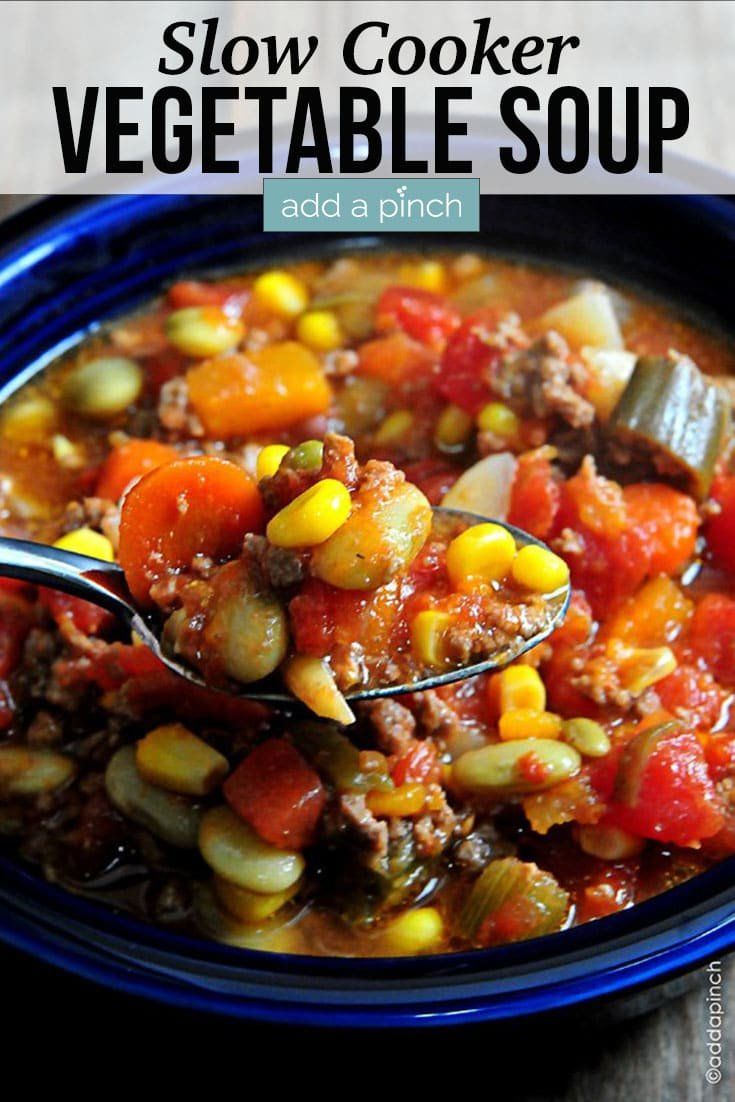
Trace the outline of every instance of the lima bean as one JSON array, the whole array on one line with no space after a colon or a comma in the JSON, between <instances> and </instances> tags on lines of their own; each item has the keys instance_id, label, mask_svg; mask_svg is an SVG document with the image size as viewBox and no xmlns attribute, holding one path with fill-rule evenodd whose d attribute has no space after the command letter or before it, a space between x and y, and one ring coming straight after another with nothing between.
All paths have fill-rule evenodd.
<instances>
[{"instance_id":1,"label":"lima bean","mask_svg":"<svg viewBox=\"0 0 735 1102\"><path fill-rule=\"evenodd\" d=\"M240 887L255 892L268 894L286 891L301 878L305 865L303 857L298 852L279 849L265 842L243 821L225 805L207 811L202 819L199 835L199 846L203 857L217 875Z\"/></svg>"},{"instance_id":2,"label":"lima bean","mask_svg":"<svg viewBox=\"0 0 735 1102\"><path fill-rule=\"evenodd\" d=\"M116 808L133 821L146 828L159 838L178 848L194 848L197 844L201 814L200 809L184 798L150 784L141 777L137 769L135 746L124 746L115 753L108 764L105 776L105 785L108 797Z\"/></svg>"},{"instance_id":3,"label":"lima bean","mask_svg":"<svg viewBox=\"0 0 735 1102\"><path fill-rule=\"evenodd\" d=\"M67 782L76 772L75 763L68 757L50 750L29 748L18 746L0 747L0 798L31 797L51 791Z\"/></svg>"},{"instance_id":4,"label":"lima bean","mask_svg":"<svg viewBox=\"0 0 735 1102\"><path fill-rule=\"evenodd\" d=\"M80 415L99 420L111 419L122 413L137 399L143 384L143 372L135 361L122 357L99 357L78 366L67 376L62 387L61 398L62 404Z\"/></svg>"},{"instance_id":5,"label":"lima bean","mask_svg":"<svg viewBox=\"0 0 735 1102\"><path fill-rule=\"evenodd\" d=\"M408 567L425 543L431 529L432 515L429 503L419 489L408 482L398 482L389 493L357 493L353 499L353 512L336 532L312 551L311 570L316 577L340 589L371 590L387 583L397 574Z\"/></svg>"},{"instance_id":6,"label":"lima bean","mask_svg":"<svg viewBox=\"0 0 735 1102\"><path fill-rule=\"evenodd\" d=\"M459 788L478 795L503 796L541 791L575 775L581 767L581 755L571 746L554 739L532 738L487 745L479 749L468 751L457 760L453 768L453 779ZM539 776L531 776L522 766L532 757L542 767L532 772Z\"/></svg>"}]
</instances>

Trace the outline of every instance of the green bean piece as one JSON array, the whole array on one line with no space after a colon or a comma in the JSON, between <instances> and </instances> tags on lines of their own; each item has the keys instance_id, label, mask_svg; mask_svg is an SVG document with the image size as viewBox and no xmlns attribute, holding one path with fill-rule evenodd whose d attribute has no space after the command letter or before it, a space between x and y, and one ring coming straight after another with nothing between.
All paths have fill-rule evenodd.
<instances>
[{"instance_id":1,"label":"green bean piece","mask_svg":"<svg viewBox=\"0 0 735 1102\"><path fill-rule=\"evenodd\" d=\"M679 472L688 490L701 501L706 497L711 484L717 459L730 421L730 403L721 388L707 379L688 357L643 356L638 359L633 373L612 413L609 423L609 432L624 444L646 452L665 461L667 471L672 467Z\"/></svg>"}]
</instances>

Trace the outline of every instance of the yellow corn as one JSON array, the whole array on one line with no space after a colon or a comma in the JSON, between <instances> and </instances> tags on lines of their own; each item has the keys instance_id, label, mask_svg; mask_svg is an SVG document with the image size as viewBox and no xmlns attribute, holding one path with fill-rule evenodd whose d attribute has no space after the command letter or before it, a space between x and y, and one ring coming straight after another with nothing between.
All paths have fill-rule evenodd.
<instances>
[{"instance_id":1,"label":"yellow corn","mask_svg":"<svg viewBox=\"0 0 735 1102\"><path fill-rule=\"evenodd\" d=\"M419 612L413 619L411 626L411 638L413 654L425 665L434 668L446 665L448 661L445 644L446 640L446 634L452 623L452 616L448 613L432 609Z\"/></svg>"},{"instance_id":2,"label":"yellow corn","mask_svg":"<svg viewBox=\"0 0 735 1102\"><path fill-rule=\"evenodd\" d=\"M501 715L511 710L520 709L528 709L538 712L544 712L546 707L546 691L545 686L537 670L527 665L514 665L508 667L496 675L498 688L498 707Z\"/></svg>"},{"instance_id":3,"label":"yellow corn","mask_svg":"<svg viewBox=\"0 0 735 1102\"><path fill-rule=\"evenodd\" d=\"M515 541L511 533L503 526L491 523L484 523L469 527L450 542L446 554L446 563L450 580L455 589L465 583L497 581L507 575L517 553Z\"/></svg>"},{"instance_id":4,"label":"yellow corn","mask_svg":"<svg viewBox=\"0 0 735 1102\"><path fill-rule=\"evenodd\" d=\"M557 714L524 707L511 709L501 714L498 725L499 734L503 741L509 741L538 738L545 739L555 739L560 736L562 729L562 720Z\"/></svg>"},{"instance_id":5,"label":"yellow corn","mask_svg":"<svg viewBox=\"0 0 735 1102\"><path fill-rule=\"evenodd\" d=\"M520 430L520 421L511 408L501 402L490 402L481 409L477 417L477 425L480 430L488 432L508 440L516 439Z\"/></svg>"},{"instance_id":6,"label":"yellow corn","mask_svg":"<svg viewBox=\"0 0 735 1102\"><path fill-rule=\"evenodd\" d=\"M103 535L87 527L83 527L67 533L53 543L56 548L109 562L114 561L114 552L111 542Z\"/></svg>"},{"instance_id":7,"label":"yellow corn","mask_svg":"<svg viewBox=\"0 0 735 1102\"><path fill-rule=\"evenodd\" d=\"M335 350L344 344L345 337L337 317L332 311L324 310L314 310L303 314L299 320L297 327L297 336L300 341L315 351L327 352Z\"/></svg>"},{"instance_id":8,"label":"yellow corn","mask_svg":"<svg viewBox=\"0 0 735 1102\"><path fill-rule=\"evenodd\" d=\"M197 358L206 358L230 351L237 347L244 335L245 330L241 321L229 315L217 306L196 306L179 309L170 314L166 321L166 333L169 343L185 355Z\"/></svg>"},{"instance_id":9,"label":"yellow corn","mask_svg":"<svg viewBox=\"0 0 735 1102\"><path fill-rule=\"evenodd\" d=\"M303 312L308 304L309 296L308 290L301 280L285 271L274 270L263 274L256 279L253 289L257 303L279 317L286 319L295 317Z\"/></svg>"},{"instance_id":10,"label":"yellow corn","mask_svg":"<svg viewBox=\"0 0 735 1102\"><path fill-rule=\"evenodd\" d=\"M263 922L272 916L294 896L300 887L300 882L296 881L291 887L283 891L265 894L252 891L234 884L215 874L212 883L217 900L226 911L241 921L253 924Z\"/></svg>"},{"instance_id":11,"label":"yellow corn","mask_svg":"<svg viewBox=\"0 0 735 1102\"><path fill-rule=\"evenodd\" d=\"M528 544L519 551L511 567L512 578L519 584L538 593L549 593L567 584L569 579L569 570L565 561L546 548Z\"/></svg>"},{"instance_id":12,"label":"yellow corn","mask_svg":"<svg viewBox=\"0 0 735 1102\"><path fill-rule=\"evenodd\" d=\"M405 912L389 924L383 932L383 950L390 955L410 956L440 948L443 939L444 927L442 918L438 910L433 907L422 907Z\"/></svg>"},{"instance_id":13,"label":"yellow corn","mask_svg":"<svg viewBox=\"0 0 735 1102\"><path fill-rule=\"evenodd\" d=\"M407 434L411 428L414 418L412 413L407 410L396 410L387 416L374 434L374 442L381 445L387 445L400 442Z\"/></svg>"},{"instance_id":14,"label":"yellow corn","mask_svg":"<svg viewBox=\"0 0 735 1102\"><path fill-rule=\"evenodd\" d=\"M256 472L258 480L273 477L276 473L283 459L290 449L287 445L279 444L271 444L263 447L258 454L256 462Z\"/></svg>"},{"instance_id":15,"label":"yellow corn","mask_svg":"<svg viewBox=\"0 0 735 1102\"><path fill-rule=\"evenodd\" d=\"M437 421L434 433L434 441L437 447L446 452L453 452L463 447L470 437L474 427L473 419L466 411L455 405L451 404L444 408Z\"/></svg>"},{"instance_id":16,"label":"yellow corn","mask_svg":"<svg viewBox=\"0 0 735 1102\"><path fill-rule=\"evenodd\" d=\"M405 263L400 266L397 279L400 283L437 293L441 293L446 288L446 272L443 264L438 261L427 260L417 263Z\"/></svg>"},{"instance_id":17,"label":"yellow corn","mask_svg":"<svg viewBox=\"0 0 735 1102\"><path fill-rule=\"evenodd\" d=\"M156 727L136 744L136 766L143 779L161 788L184 795L203 796L213 791L225 777L229 768L227 759L208 744L179 723L173 723Z\"/></svg>"},{"instance_id":18,"label":"yellow corn","mask_svg":"<svg viewBox=\"0 0 735 1102\"><path fill-rule=\"evenodd\" d=\"M48 437L56 418L55 407L49 398L39 394L31 394L26 397L7 406L3 414L0 429L2 436L7 439L21 443L28 443Z\"/></svg>"},{"instance_id":19,"label":"yellow corn","mask_svg":"<svg viewBox=\"0 0 735 1102\"><path fill-rule=\"evenodd\" d=\"M317 482L287 505L269 521L266 532L268 540L275 546L286 547L314 546L322 543L337 531L350 515L351 505L350 495L344 484L335 479L328 478Z\"/></svg>"},{"instance_id":20,"label":"yellow corn","mask_svg":"<svg viewBox=\"0 0 735 1102\"><path fill-rule=\"evenodd\" d=\"M384 791L374 790L369 792L366 798L367 806L374 816L385 817L404 817L418 814L423 810L426 798L426 789L424 785L419 783L408 783L391 790Z\"/></svg>"}]
</instances>

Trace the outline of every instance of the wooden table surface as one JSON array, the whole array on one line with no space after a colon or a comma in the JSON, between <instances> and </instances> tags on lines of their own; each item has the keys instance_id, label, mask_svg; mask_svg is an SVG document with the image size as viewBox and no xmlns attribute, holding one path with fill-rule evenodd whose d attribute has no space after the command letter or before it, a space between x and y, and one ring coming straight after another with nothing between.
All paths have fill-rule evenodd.
<instances>
[{"instance_id":1,"label":"wooden table surface","mask_svg":"<svg viewBox=\"0 0 735 1102\"><path fill-rule=\"evenodd\" d=\"M338 1066L334 1048L355 1053L360 1082L398 1083L401 1070L416 1069L417 1084L425 1067L457 1075L461 1088L468 1079L471 1091L503 1098L553 1102L608 1102L624 1098L636 1102L694 1102L735 1097L735 961L725 968L722 1000L726 1003L723 1077L720 1085L707 1084L707 1001L703 985L649 1015L584 1036L576 1028L554 1029L494 1047L491 1032L454 1032L436 1041L426 1034L361 1042L360 1049L343 1039L287 1034L287 1049L300 1055L299 1067L308 1070L312 1087ZM13 1025L2 1032L8 1051L24 1037L86 1042L106 1052L123 1040L128 1051L133 1037L146 1046L158 1039L161 1067L171 1054L169 1045L206 1061L233 1046L245 1061L239 1068L253 1068L252 1053L262 1033L250 1026L211 1023L136 1003L96 989L5 951L0 957L5 997L14 1006ZM649 31L658 28L670 71L668 83L680 83L708 108L698 114L685 151L727 167L735 167L735 141L723 142L723 135L732 135L730 97L721 96L708 61L732 52L735 45L735 4L689 2L667 5L652 1L637 6L637 17ZM228 26L259 35L282 27L292 33L316 28L321 37L338 37L359 18L380 18L369 11L380 6L388 15L420 4L346 4L322 1L293 4L244 4L200 3L146 5L151 19L163 7L178 17L200 18L219 13ZM589 27L605 23L605 57L589 57L592 66L614 57L616 76L623 75L636 47L626 3L606 3L582 13L575 3L531 1L514 6L529 34L542 7L568 26L571 13ZM2 62L20 66L50 5L30 2L13 16L13 46ZM421 3L419 21L422 33L448 33L445 3ZM509 7L499 3L484 5L452 3L452 24ZM0 196L0 215L6 215L23 203L22 196ZM237 1075L238 1057L212 1065ZM30 138L23 143L23 156L43 157ZM115 49L135 51L135 39L115 43ZM650 61L660 72L664 50ZM264 1045L285 1044L269 1036ZM685 47L696 41L696 56Z\"/></svg>"}]
</instances>

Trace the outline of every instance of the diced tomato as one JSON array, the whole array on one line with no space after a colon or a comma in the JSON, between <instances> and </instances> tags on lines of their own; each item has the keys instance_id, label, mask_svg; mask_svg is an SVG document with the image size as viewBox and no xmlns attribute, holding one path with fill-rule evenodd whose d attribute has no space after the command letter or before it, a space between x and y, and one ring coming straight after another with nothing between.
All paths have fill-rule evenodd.
<instances>
[{"instance_id":1,"label":"diced tomato","mask_svg":"<svg viewBox=\"0 0 735 1102\"><path fill-rule=\"evenodd\" d=\"M112 450L108 455L100 470L96 491L98 497L117 502L131 482L151 470L177 459L179 455L174 448L154 440L140 439L131 439Z\"/></svg>"},{"instance_id":2,"label":"diced tomato","mask_svg":"<svg viewBox=\"0 0 735 1102\"><path fill-rule=\"evenodd\" d=\"M735 573L735 476L721 476L715 480L712 487L711 496L720 506L720 512L709 519L705 527L705 534L710 552L716 565L730 573Z\"/></svg>"},{"instance_id":3,"label":"diced tomato","mask_svg":"<svg viewBox=\"0 0 735 1102\"><path fill-rule=\"evenodd\" d=\"M577 474L566 481L563 485L559 511L556 520L557 528L562 529L568 527L576 531L582 530L610 539L618 537L628 526L628 512L622 488L617 482L599 475L590 461L586 460Z\"/></svg>"},{"instance_id":4,"label":"diced tomato","mask_svg":"<svg viewBox=\"0 0 735 1102\"><path fill-rule=\"evenodd\" d=\"M678 574L692 557L694 553L699 521L698 511L692 498L685 494L661 483L643 483L626 486L623 491L629 522L637 531L644 534L649 557L649 573L653 575L661 573L672 575Z\"/></svg>"},{"instance_id":5,"label":"diced tomato","mask_svg":"<svg viewBox=\"0 0 735 1102\"><path fill-rule=\"evenodd\" d=\"M241 312L243 307L250 297L250 290L227 282L211 283L193 280L184 280L176 283L169 289L167 296L168 304L174 309L178 309L196 306L217 306L225 308L230 312Z\"/></svg>"},{"instance_id":6,"label":"diced tomato","mask_svg":"<svg viewBox=\"0 0 735 1102\"><path fill-rule=\"evenodd\" d=\"M508 521L541 539L547 538L554 526L561 500L561 487L554 477L551 461L543 448L538 451L527 453L520 457L512 486L508 517Z\"/></svg>"},{"instance_id":7,"label":"diced tomato","mask_svg":"<svg viewBox=\"0 0 735 1102\"><path fill-rule=\"evenodd\" d=\"M735 688L735 599L716 593L709 593L697 605L691 624L689 644L694 655L702 661L718 682L728 688Z\"/></svg>"},{"instance_id":8,"label":"diced tomato","mask_svg":"<svg viewBox=\"0 0 735 1102\"><path fill-rule=\"evenodd\" d=\"M270 739L253 749L223 784L224 795L232 810L252 827L265 841L282 848L302 849L313 841L326 801L324 788L318 775L291 744L286 739Z\"/></svg>"},{"instance_id":9,"label":"diced tomato","mask_svg":"<svg viewBox=\"0 0 735 1102\"><path fill-rule=\"evenodd\" d=\"M391 772L391 776L396 786L400 787L408 783L429 783L438 779L439 775L439 768L435 744L429 740L415 740L412 746L398 759Z\"/></svg>"},{"instance_id":10,"label":"diced tomato","mask_svg":"<svg viewBox=\"0 0 735 1102\"><path fill-rule=\"evenodd\" d=\"M708 730L716 723L722 707L724 694L709 673L687 664L680 664L672 673L656 684L656 691L663 708L674 715L686 714L701 729Z\"/></svg>"},{"instance_id":11,"label":"diced tomato","mask_svg":"<svg viewBox=\"0 0 735 1102\"><path fill-rule=\"evenodd\" d=\"M615 913L629 906L634 900L634 892L635 878L628 869L615 866L603 868L592 881L584 886L577 896L577 910L576 917L578 922L583 922Z\"/></svg>"},{"instance_id":12,"label":"diced tomato","mask_svg":"<svg viewBox=\"0 0 735 1102\"><path fill-rule=\"evenodd\" d=\"M722 731L714 734L699 736L704 746L704 750L710 774L715 782L722 780L728 777L735 777L735 731Z\"/></svg>"},{"instance_id":13,"label":"diced tomato","mask_svg":"<svg viewBox=\"0 0 735 1102\"><path fill-rule=\"evenodd\" d=\"M429 374L435 365L435 355L419 342L412 339L402 331L361 344L359 351L359 373L381 380L389 386L394 387Z\"/></svg>"},{"instance_id":14,"label":"diced tomato","mask_svg":"<svg viewBox=\"0 0 735 1102\"><path fill-rule=\"evenodd\" d=\"M172 348L167 348L161 351L147 356L144 363L146 388L148 392L153 398L157 398L162 387L174 378L183 375L189 362L183 354Z\"/></svg>"},{"instance_id":15,"label":"diced tomato","mask_svg":"<svg viewBox=\"0 0 735 1102\"><path fill-rule=\"evenodd\" d=\"M602 619L612 611L641 584L647 573L646 547L642 536L634 530L627 530L616 539L612 540L589 533L578 533L578 547L564 552L564 557L570 568L573 584L583 590L597 619Z\"/></svg>"},{"instance_id":16,"label":"diced tomato","mask_svg":"<svg viewBox=\"0 0 735 1102\"><path fill-rule=\"evenodd\" d=\"M56 623L61 627L66 619L70 621L76 629L88 636L97 636L110 630L116 621L112 613L94 604L56 590L39 589L39 602L47 608Z\"/></svg>"},{"instance_id":17,"label":"diced tomato","mask_svg":"<svg viewBox=\"0 0 735 1102\"><path fill-rule=\"evenodd\" d=\"M391 286L384 291L377 303L375 323L378 331L387 332L398 328L423 344L434 347L443 345L447 338L460 326L461 318L456 308L440 295L420 289L403 286Z\"/></svg>"},{"instance_id":18,"label":"diced tomato","mask_svg":"<svg viewBox=\"0 0 735 1102\"><path fill-rule=\"evenodd\" d=\"M438 506L445 495L458 479L461 472L458 468L451 466L442 460L429 458L405 465L403 469L407 479L419 488L423 492L430 504Z\"/></svg>"},{"instance_id":19,"label":"diced tomato","mask_svg":"<svg viewBox=\"0 0 735 1102\"><path fill-rule=\"evenodd\" d=\"M490 308L474 314L465 320L451 337L444 351L439 371L434 380L434 387L441 397L465 410L474 416L492 397L490 383L493 370L500 362L502 354L498 346L491 340L501 316L498 310Z\"/></svg>"},{"instance_id":20,"label":"diced tomato","mask_svg":"<svg viewBox=\"0 0 735 1102\"><path fill-rule=\"evenodd\" d=\"M5 679L11 674L20 661L25 640L33 623L33 605L17 592L7 590L0 593L0 679Z\"/></svg>"},{"instance_id":21,"label":"diced tomato","mask_svg":"<svg viewBox=\"0 0 735 1102\"><path fill-rule=\"evenodd\" d=\"M549 638L550 645L555 648L584 644L590 637L593 625L592 610L582 590L573 590L566 616L562 623Z\"/></svg>"},{"instance_id":22,"label":"diced tomato","mask_svg":"<svg viewBox=\"0 0 735 1102\"><path fill-rule=\"evenodd\" d=\"M604 821L642 837L685 846L694 844L717 833L724 824L723 806L709 774L703 748L694 733L674 728L662 733L634 765L635 776L624 775L631 762L626 756L632 743L620 757L613 800ZM621 798L621 780L624 776L627 783L625 799Z\"/></svg>"},{"instance_id":23,"label":"diced tomato","mask_svg":"<svg viewBox=\"0 0 735 1102\"><path fill-rule=\"evenodd\" d=\"M551 656L544 664L543 669L544 681L547 687L548 705L551 710L567 718L583 717L590 718L597 718L601 708L573 684L572 680L579 672L576 662L586 654L585 650L573 645L556 646Z\"/></svg>"},{"instance_id":24,"label":"diced tomato","mask_svg":"<svg viewBox=\"0 0 735 1102\"><path fill-rule=\"evenodd\" d=\"M317 579L310 576L304 583L299 594L292 599L289 605L289 612L291 632L295 649L300 653L317 657L325 657L329 652L333 641L335 613L334 603L335 589Z\"/></svg>"}]
</instances>

